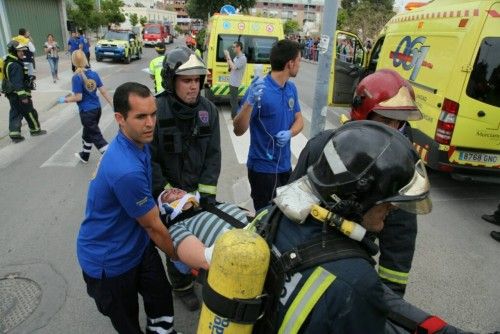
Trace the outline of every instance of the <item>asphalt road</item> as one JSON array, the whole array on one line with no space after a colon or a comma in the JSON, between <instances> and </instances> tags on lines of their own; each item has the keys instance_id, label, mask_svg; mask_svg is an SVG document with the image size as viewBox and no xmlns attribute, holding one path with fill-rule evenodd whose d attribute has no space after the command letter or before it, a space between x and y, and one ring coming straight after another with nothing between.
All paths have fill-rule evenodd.
<instances>
[{"instance_id":1,"label":"asphalt road","mask_svg":"<svg viewBox=\"0 0 500 334\"><path fill-rule=\"evenodd\" d=\"M28 138L25 142L14 145L6 138L0 139L0 293L0 331L11 333L114 333L109 321L99 314L92 299L87 296L80 269L75 256L75 239L82 219L89 177L95 169L99 155L94 149L89 165L81 165L72 155L80 149L80 136L81 128L75 104L65 104L40 113L40 120L50 134L40 137ZM485 333L500 329L500 244L490 238L489 233L495 227L479 219L481 214L492 212L500 199L500 186L495 184L457 182L445 174L432 172L430 176L434 209L430 215L419 217L419 230L416 253L407 294L408 300L456 325L475 332ZM235 137L232 133L228 106L221 106L221 127L223 167L219 183L219 200L232 201L251 208L245 164L249 136ZM110 92L125 81L137 81L152 86L149 76L141 71L155 55L154 49L146 49L143 58L128 65L109 62L93 63ZM306 123L304 134L293 138L292 149L295 161L307 138L313 99L317 64L302 63L301 71L296 79ZM198 313L190 313L175 299L176 328L185 333L196 332ZM52 87L49 80L39 82L39 88L54 96L63 95L70 91L70 69L61 69L61 82ZM117 130L110 107L106 105L100 125L106 138L111 139ZM328 117L327 127L335 127L336 110Z\"/></svg>"}]
</instances>

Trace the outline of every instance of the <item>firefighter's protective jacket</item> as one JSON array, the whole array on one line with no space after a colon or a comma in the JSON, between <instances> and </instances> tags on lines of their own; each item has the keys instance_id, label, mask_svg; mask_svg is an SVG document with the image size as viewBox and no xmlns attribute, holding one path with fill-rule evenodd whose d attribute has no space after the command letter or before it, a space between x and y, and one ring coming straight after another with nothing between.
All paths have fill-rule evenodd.
<instances>
[{"instance_id":1,"label":"firefighter's protective jacket","mask_svg":"<svg viewBox=\"0 0 500 334\"><path fill-rule=\"evenodd\" d=\"M153 192L156 197L166 188L175 187L190 192L198 190L202 197L215 197L218 178L220 173L221 165L220 133L218 112L214 104L203 97L199 97L197 103L193 105L186 105L171 93L164 92L157 97L157 124L152 145L153 185Z\"/></svg>"},{"instance_id":2,"label":"firefighter's protective jacket","mask_svg":"<svg viewBox=\"0 0 500 334\"><path fill-rule=\"evenodd\" d=\"M285 287L282 293L278 309L278 321L279 333L289 333L293 332L308 333L384 333L388 309L384 300L384 290L376 272L370 262L363 258L353 257L332 261L294 274L286 280ZM284 217L279 226L274 246L281 253L288 251L294 247L322 234L322 225L308 218L304 224L297 224Z\"/></svg>"},{"instance_id":3,"label":"firefighter's protective jacket","mask_svg":"<svg viewBox=\"0 0 500 334\"><path fill-rule=\"evenodd\" d=\"M31 96L31 93L29 89L26 84L28 78L27 71L25 71L24 65L22 61L12 54L8 54L5 60L4 66L5 70L4 75L4 80L9 82L13 87L13 92L8 94L15 94L20 97Z\"/></svg>"}]
</instances>

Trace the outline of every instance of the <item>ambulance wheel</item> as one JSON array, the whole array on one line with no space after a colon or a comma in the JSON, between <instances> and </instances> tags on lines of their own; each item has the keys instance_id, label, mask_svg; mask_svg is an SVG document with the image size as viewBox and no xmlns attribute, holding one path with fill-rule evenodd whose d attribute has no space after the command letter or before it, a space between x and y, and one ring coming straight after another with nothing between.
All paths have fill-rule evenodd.
<instances>
[{"instance_id":1,"label":"ambulance wheel","mask_svg":"<svg viewBox=\"0 0 500 334\"><path fill-rule=\"evenodd\" d=\"M100 57L96 57L96 61L98 62L102 62L102 58Z\"/></svg>"},{"instance_id":2,"label":"ambulance wheel","mask_svg":"<svg viewBox=\"0 0 500 334\"><path fill-rule=\"evenodd\" d=\"M127 56L124 60L125 65L126 64L130 64L131 60L131 56L130 51Z\"/></svg>"}]
</instances>

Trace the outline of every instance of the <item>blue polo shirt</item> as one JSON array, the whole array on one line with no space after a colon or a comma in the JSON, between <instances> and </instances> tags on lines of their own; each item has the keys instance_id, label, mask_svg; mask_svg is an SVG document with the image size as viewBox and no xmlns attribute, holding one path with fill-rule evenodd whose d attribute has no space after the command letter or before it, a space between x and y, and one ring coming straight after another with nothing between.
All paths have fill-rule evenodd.
<instances>
[{"instance_id":1,"label":"blue polo shirt","mask_svg":"<svg viewBox=\"0 0 500 334\"><path fill-rule=\"evenodd\" d=\"M82 100L77 103L80 111L84 112L87 111L97 109L101 107L98 95L97 94L97 88L104 86L98 74L90 69L86 69L84 72L87 78L87 82L85 82L83 76L77 73L74 74L72 80L72 90L74 94L81 93L82 95Z\"/></svg>"},{"instance_id":2,"label":"blue polo shirt","mask_svg":"<svg viewBox=\"0 0 500 334\"><path fill-rule=\"evenodd\" d=\"M263 173L280 173L289 171L291 168L291 155L290 142L282 148L277 146L275 137L277 133L283 130L289 130L295 121L295 114L300 111L299 101L296 87L293 82L287 81L283 87L282 87L272 79L271 74L264 77L265 90L261 100L261 108L258 108L258 102L254 103L250 123L250 131L251 139L247 163L247 167L253 171ZM246 93L242 101L246 100L248 92Z\"/></svg>"},{"instance_id":3,"label":"blue polo shirt","mask_svg":"<svg viewBox=\"0 0 500 334\"><path fill-rule=\"evenodd\" d=\"M80 36L80 44L84 45L82 51L86 54L90 52L90 45L87 38L83 36Z\"/></svg>"},{"instance_id":4,"label":"blue polo shirt","mask_svg":"<svg viewBox=\"0 0 500 334\"><path fill-rule=\"evenodd\" d=\"M68 41L69 51L71 53L74 51L79 49L79 45L82 44L81 40L80 38L76 38L70 37Z\"/></svg>"},{"instance_id":5,"label":"blue polo shirt","mask_svg":"<svg viewBox=\"0 0 500 334\"><path fill-rule=\"evenodd\" d=\"M144 252L150 240L146 230L135 220L151 210L155 205L155 201L152 196L152 177L150 148L146 144L142 150L120 132L109 145L98 166L94 177L90 182L84 221L82 223L77 239L77 257L84 272L89 276L100 279L104 274L108 277L115 277L139 265Z\"/></svg>"}]
</instances>

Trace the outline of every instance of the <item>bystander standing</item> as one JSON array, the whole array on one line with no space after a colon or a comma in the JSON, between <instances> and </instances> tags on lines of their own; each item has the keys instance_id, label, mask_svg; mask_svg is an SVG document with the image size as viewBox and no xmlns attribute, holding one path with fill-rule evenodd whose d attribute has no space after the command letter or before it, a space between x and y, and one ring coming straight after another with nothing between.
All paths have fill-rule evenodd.
<instances>
[{"instance_id":1,"label":"bystander standing","mask_svg":"<svg viewBox=\"0 0 500 334\"><path fill-rule=\"evenodd\" d=\"M247 58L243 52L243 44L239 41L234 42L232 47L234 51L235 55L234 59L231 59L229 52L230 51L224 50L225 57L229 67L230 72L231 72L229 80L230 97L231 113L231 117L233 120L237 113L238 107L239 85L240 87L245 71L247 62Z\"/></svg>"},{"instance_id":2,"label":"bystander standing","mask_svg":"<svg viewBox=\"0 0 500 334\"><path fill-rule=\"evenodd\" d=\"M53 35L48 33L47 40L44 45L44 50L46 54L49 65L51 70L52 78L54 83L58 80L59 80L58 74L58 70L59 52L60 48L58 44L55 40Z\"/></svg>"}]
</instances>

